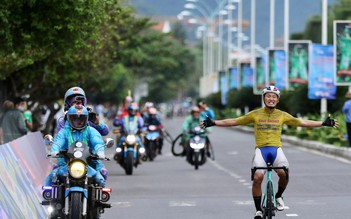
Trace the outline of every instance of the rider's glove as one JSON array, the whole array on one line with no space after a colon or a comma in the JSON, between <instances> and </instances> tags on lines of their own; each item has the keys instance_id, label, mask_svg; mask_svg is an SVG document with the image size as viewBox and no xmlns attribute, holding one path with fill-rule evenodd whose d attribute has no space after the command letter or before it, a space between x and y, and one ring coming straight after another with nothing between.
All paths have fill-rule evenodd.
<instances>
[{"instance_id":1,"label":"rider's glove","mask_svg":"<svg viewBox=\"0 0 351 219\"><path fill-rule=\"evenodd\" d=\"M103 152L97 152L97 156L100 158L105 158L105 153Z\"/></svg>"},{"instance_id":2,"label":"rider's glove","mask_svg":"<svg viewBox=\"0 0 351 219\"><path fill-rule=\"evenodd\" d=\"M322 124L322 126L327 126L334 127L335 123L334 119L331 119L330 116L330 114Z\"/></svg>"},{"instance_id":3,"label":"rider's glove","mask_svg":"<svg viewBox=\"0 0 351 219\"><path fill-rule=\"evenodd\" d=\"M214 120L210 119L207 115L206 121L205 119L202 124L204 128L211 127L211 126L215 126L216 125Z\"/></svg>"},{"instance_id":4,"label":"rider's glove","mask_svg":"<svg viewBox=\"0 0 351 219\"><path fill-rule=\"evenodd\" d=\"M55 157L59 154L58 153L57 151L53 151L51 152L50 153L51 157Z\"/></svg>"}]
</instances>

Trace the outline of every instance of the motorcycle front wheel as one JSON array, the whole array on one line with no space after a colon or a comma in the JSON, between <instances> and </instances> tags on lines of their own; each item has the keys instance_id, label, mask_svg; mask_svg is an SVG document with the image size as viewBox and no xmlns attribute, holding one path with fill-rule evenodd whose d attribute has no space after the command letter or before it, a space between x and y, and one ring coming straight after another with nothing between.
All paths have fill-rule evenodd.
<instances>
[{"instance_id":1,"label":"motorcycle front wheel","mask_svg":"<svg viewBox=\"0 0 351 219\"><path fill-rule=\"evenodd\" d=\"M133 171L133 167L134 153L133 151L128 151L127 154L127 156L125 160L125 171L127 175L132 175Z\"/></svg>"},{"instance_id":2,"label":"motorcycle front wheel","mask_svg":"<svg viewBox=\"0 0 351 219\"><path fill-rule=\"evenodd\" d=\"M82 216L82 193L80 192L72 192L70 196L70 210L69 219L80 219L84 218Z\"/></svg>"},{"instance_id":3,"label":"motorcycle front wheel","mask_svg":"<svg viewBox=\"0 0 351 219\"><path fill-rule=\"evenodd\" d=\"M148 150L149 148L148 154L149 160L152 161L153 161L156 156L156 145L154 141L149 141Z\"/></svg>"},{"instance_id":4,"label":"motorcycle front wheel","mask_svg":"<svg viewBox=\"0 0 351 219\"><path fill-rule=\"evenodd\" d=\"M195 170L198 170L199 165L200 161L199 162L200 153L199 152L195 152L194 155L194 162L193 160L194 164Z\"/></svg>"}]
</instances>

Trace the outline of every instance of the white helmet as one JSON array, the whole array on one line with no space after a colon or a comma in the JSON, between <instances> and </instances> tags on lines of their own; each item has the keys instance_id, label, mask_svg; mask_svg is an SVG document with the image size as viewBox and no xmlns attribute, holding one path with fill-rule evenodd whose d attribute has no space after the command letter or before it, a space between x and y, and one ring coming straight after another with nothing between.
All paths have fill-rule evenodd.
<instances>
[{"instance_id":1,"label":"white helmet","mask_svg":"<svg viewBox=\"0 0 351 219\"><path fill-rule=\"evenodd\" d=\"M279 99L280 97L280 92L278 88L274 86L269 86L263 89L263 96L267 93L275 93L278 97Z\"/></svg>"}]
</instances>

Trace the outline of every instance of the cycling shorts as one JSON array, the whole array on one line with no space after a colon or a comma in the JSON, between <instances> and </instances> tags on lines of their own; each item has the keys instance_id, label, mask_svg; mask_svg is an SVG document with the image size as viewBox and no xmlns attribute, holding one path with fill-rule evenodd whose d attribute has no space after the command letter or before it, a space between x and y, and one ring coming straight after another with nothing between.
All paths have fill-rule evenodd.
<instances>
[{"instance_id":1,"label":"cycling shorts","mask_svg":"<svg viewBox=\"0 0 351 219\"><path fill-rule=\"evenodd\" d=\"M271 146L263 146L265 147L256 148L252 163L252 167L267 167L267 163L269 162L273 164L273 167L282 167L284 166L288 168L289 164L287 159L283 152L282 148L281 147ZM265 170L256 170L258 171L265 172Z\"/></svg>"}]
</instances>

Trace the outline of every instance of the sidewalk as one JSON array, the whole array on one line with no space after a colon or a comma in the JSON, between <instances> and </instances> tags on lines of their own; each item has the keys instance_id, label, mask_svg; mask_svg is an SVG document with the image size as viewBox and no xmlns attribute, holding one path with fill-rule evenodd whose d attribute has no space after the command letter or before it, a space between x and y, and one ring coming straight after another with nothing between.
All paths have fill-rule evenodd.
<instances>
[{"instance_id":1,"label":"sidewalk","mask_svg":"<svg viewBox=\"0 0 351 219\"><path fill-rule=\"evenodd\" d=\"M288 144L292 146L295 146L304 148L320 152L329 155L338 157L343 158L349 161L351 161L351 148L335 146L330 144L322 143L322 142L306 140L297 138L298 137L292 136L282 135L281 139L282 139L283 144ZM232 127L235 129L240 131L252 133L253 132L253 128L244 126L240 126L236 127Z\"/></svg>"}]
</instances>

